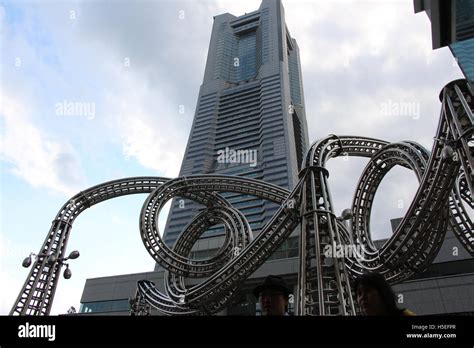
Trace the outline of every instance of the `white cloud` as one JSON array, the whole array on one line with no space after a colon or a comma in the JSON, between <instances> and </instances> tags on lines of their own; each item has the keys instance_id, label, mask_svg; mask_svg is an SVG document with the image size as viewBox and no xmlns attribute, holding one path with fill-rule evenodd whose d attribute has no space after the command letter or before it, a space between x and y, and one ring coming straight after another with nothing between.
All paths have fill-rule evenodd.
<instances>
[{"instance_id":1,"label":"white cloud","mask_svg":"<svg viewBox=\"0 0 474 348\"><path fill-rule=\"evenodd\" d=\"M0 315L7 315L15 301L22 284L24 280L19 277L19 272L13 272L11 267L7 267L8 262L12 260L21 262L22 258L27 256L22 248L9 242L2 232L0 235L0 277L2 284L0 288ZM19 262L17 267L20 267Z\"/></svg>"},{"instance_id":2,"label":"white cloud","mask_svg":"<svg viewBox=\"0 0 474 348\"><path fill-rule=\"evenodd\" d=\"M2 286L0 290L0 315L8 315L15 301L22 284L24 280L21 280L15 276L10 272L4 268L0 268L0 279L2 279ZM6 284L9 286L4 286Z\"/></svg>"},{"instance_id":3,"label":"white cloud","mask_svg":"<svg viewBox=\"0 0 474 348\"><path fill-rule=\"evenodd\" d=\"M176 153L180 148L183 149L182 143L179 143L173 135L171 129L167 129L167 134L162 134L145 121L150 115L136 113L134 114L122 115L120 120L123 139L123 152L127 157L135 157L139 163L145 167L153 169L163 175L173 177L178 175L180 165L182 157L182 153Z\"/></svg>"},{"instance_id":4,"label":"white cloud","mask_svg":"<svg viewBox=\"0 0 474 348\"><path fill-rule=\"evenodd\" d=\"M0 115L3 125L1 132L0 153L1 159L11 164L10 171L30 184L34 187L43 188L69 196L75 193L83 187L83 179L80 166L72 146L63 140L52 140L40 129L31 123L27 118L31 111L27 106L29 104L2 93L2 103L0 107Z\"/></svg>"},{"instance_id":5,"label":"white cloud","mask_svg":"<svg viewBox=\"0 0 474 348\"><path fill-rule=\"evenodd\" d=\"M62 278L59 282L54 301L50 314L55 315L66 314L68 309L72 306L75 307L76 311L79 312L80 306L80 300L82 293L82 288L83 282L77 281L67 280L63 279L63 275L61 273L60 277ZM73 269L73 277L78 277L76 276Z\"/></svg>"},{"instance_id":6,"label":"white cloud","mask_svg":"<svg viewBox=\"0 0 474 348\"><path fill-rule=\"evenodd\" d=\"M115 80L114 85L118 87L111 90L106 96L107 108L106 114L110 121L111 126L121 139L123 155L127 158L135 158L143 167L152 169L167 177L174 177L178 175L187 139L187 130L180 128L180 124L186 116L179 113L179 105L166 97L160 89L152 89L142 82L140 73L133 74L122 73L121 68L111 67L111 79Z\"/></svg>"},{"instance_id":7,"label":"white cloud","mask_svg":"<svg viewBox=\"0 0 474 348\"><path fill-rule=\"evenodd\" d=\"M226 12L238 17L239 16L252 12L258 9L262 1L258 0L237 1L221 0L216 0L213 6L209 6L209 11L218 11L213 14L218 15Z\"/></svg>"}]
</instances>

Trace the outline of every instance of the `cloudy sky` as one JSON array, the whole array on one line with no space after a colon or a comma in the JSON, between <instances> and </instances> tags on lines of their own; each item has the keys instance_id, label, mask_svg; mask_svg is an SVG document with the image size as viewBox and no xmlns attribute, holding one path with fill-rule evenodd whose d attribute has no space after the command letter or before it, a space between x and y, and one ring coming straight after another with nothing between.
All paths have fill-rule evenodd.
<instances>
[{"instance_id":1,"label":"cloudy sky","mask_svg":"<svg viewBox=\"0 0 474 348\"><path fill-rule=\"evenodd\" d=\"M1 57L0 144L1 181L0 234L0 315L8 313L28 273L21 265L24 256L38 251L58 210L67 199L79 191L99 183L123 177L147 175L177 177L192 121L199 88L202 81L214 15L226 12L238 15L257 10L260 1L46 1L0 1L0 53ZM447 48L432 50L429 18L423 13L414 15L412 1L293 1L284 2L287 26L300 47L309 134L311 142L329 134L362 135L393 141L410 139L430 148L438 120L440 107L438 93L445 84L463 76ZM122 197L101 204L83 213L76 221L68 245L68 250L79 249L81 257L70 262L73 275L70 280L60 279L52 314L64 313L71 306L78 308L85 280L89 278L153 270L154 263L143 247L138 230L139 211L146 196ZM383 181L375 199L372 222L374 238L390 236L389 219L404 214L418 186L414 174L402 168L395 168ZM350 205L356 182L366 161L351 158L346 161L338 159L330 163L330 181L337 213ZM69 114L63 109L66 103L82 103L84 110ZM407 112L396 112L400 105L411 106Z\"/></svg>"}]
</instances>

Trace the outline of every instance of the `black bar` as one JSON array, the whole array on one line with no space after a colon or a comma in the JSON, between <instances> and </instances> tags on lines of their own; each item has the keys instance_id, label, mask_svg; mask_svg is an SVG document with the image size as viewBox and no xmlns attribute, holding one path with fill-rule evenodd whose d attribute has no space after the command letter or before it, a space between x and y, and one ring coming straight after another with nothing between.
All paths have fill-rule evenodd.
<instances>
[{"instance_id":1,"label":"black bar","mask_svg":"<svg viewBox=\"0 0 474 348\"><path fill-rule=\"evenodd\" d=\"M208 345L215 344L221 345L238 344L282 344L290 346L306 344L316 347L320 344L371 344L382 345L393 344L434 346L439 345L472 347L474 342L474 316L424 316L402 317L298 317L294 316L280 317L238 317L224 316L204 317L120 316L90 316L73 315L67 316L32 317L18 317L0 316L1 333L0 338L0 346L4 348L14 345L52 345L91 344L110 345L125 344L134 346L148 344L162 345L179 344L195 345L202 344ZM19 337L20 331L25 334L28 322L29 333L35 333L30 325L54 325L54 339L43 326L45 338ZM433 335L453 335L457 337L436 337ZM420 337L410 337L406 335L420 335Z\"/></svg>"}]
</instances>

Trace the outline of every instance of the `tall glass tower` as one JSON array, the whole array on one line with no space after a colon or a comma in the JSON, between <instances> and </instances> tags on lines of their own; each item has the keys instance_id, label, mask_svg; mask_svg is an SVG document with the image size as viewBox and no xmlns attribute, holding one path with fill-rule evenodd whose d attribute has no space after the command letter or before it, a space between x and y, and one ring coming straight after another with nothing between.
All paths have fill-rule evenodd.
<instances>
[{"instance_id":1,"label":"tall glass tower","mask_svg":"<svg viewBox=\"0 0 474 348\"><path fill-rule=\"evenodd\" d=\"M449 1L427 0L414 0L414 7L415 13L425 11L431 22L432 44L434 50L448 45L459 66L472 88L474 88L474 2L471 0L455 0Z\"/></svg>"},{"instance_id":2,"label":"tall glass tower","mask_svg":"<svg viewBox=\"0 0 474 348\"><path fill-rule=\"evenodd\" d=\"M470 82L471 85L474 89L474 2L467 0L457 0L454 13L455 23L455 42L451 43L449 46L453 54L456 58L460 68L465 76Z\"/></svg>"},{"instance_id":3,"label":"tall glass tower","mask_svg":"<svg viewBox=\"0 0 474 348\"><path fill-rule=\"evenodd\" d=\"M214 21L203 82L200 89L193 123L179 175L212 174L236 175L260 179L290 189L296 184L298 171L308 145L308 137L298 45L286 26L283 6L279 0L264 0L258 10L239 17L226 13L214 17ZM277 207L272 204L252 197L225 195L227 199L246 216L253 231L256 235L274 213ZM163 238L167 244L172 246L179 234L200 208L197 203L184 199L175 199L172 203ZM219 247L219 237L224 231L219 226L215 226L204 235L196 246L193 256L199 258L211 256ZM280 258L297 256L296 240L292 242L293 253L282 254Z\"/></svg>"}]
</instances>

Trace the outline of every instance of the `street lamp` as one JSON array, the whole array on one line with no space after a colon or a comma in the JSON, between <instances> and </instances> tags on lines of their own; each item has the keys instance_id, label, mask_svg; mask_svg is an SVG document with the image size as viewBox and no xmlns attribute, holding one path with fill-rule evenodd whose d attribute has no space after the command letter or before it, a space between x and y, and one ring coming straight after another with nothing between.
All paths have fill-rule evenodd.
<instances>
[{"instance_id":1,"label":"street lamp","mask_svg":"<svg viewBox=\"0 0 474 348\"><path fill-rule=\"evenodd\" d=\"M47 258L47 263L49 267L55 266L53 265L58 262L61 268L65 264L66 268L63 274L65 279L71 279L72 273L69 268L69 264L64 261L71 259L77 259L80 255L79 251L74 250L66 257L59 258L54 254L40 254L30 253L30 255L23 260L22 265L23 267L28 268L32 263L32 259L34 256L35 260L42 260Z\"/></svg>"},{"instance_id":2,"label":"street lamp","mask_svg":"<svg viewBox=\"0 0 474 348\"><path fill-rule=\"evenodd\" d=\"M337 220L342 222L346 228L350 230L351 228L351 220L353 216L352 211L351 209L347 208L348 209L344 209L341 213L341 216L337 217Z\"/></svg>"},{"instance_id":3,"label":"street lamp","mask_svg":"<svg viewBox=\"0 0 474 348\"><path fill-rule=\"evenodd\" d=\"M340 221L348 220L351 219L353 215L352 214L352 210L348 208L346 209L345 209L341 212L341 216L340 216L336 218Z\"/></svg>"}]
</instances>

